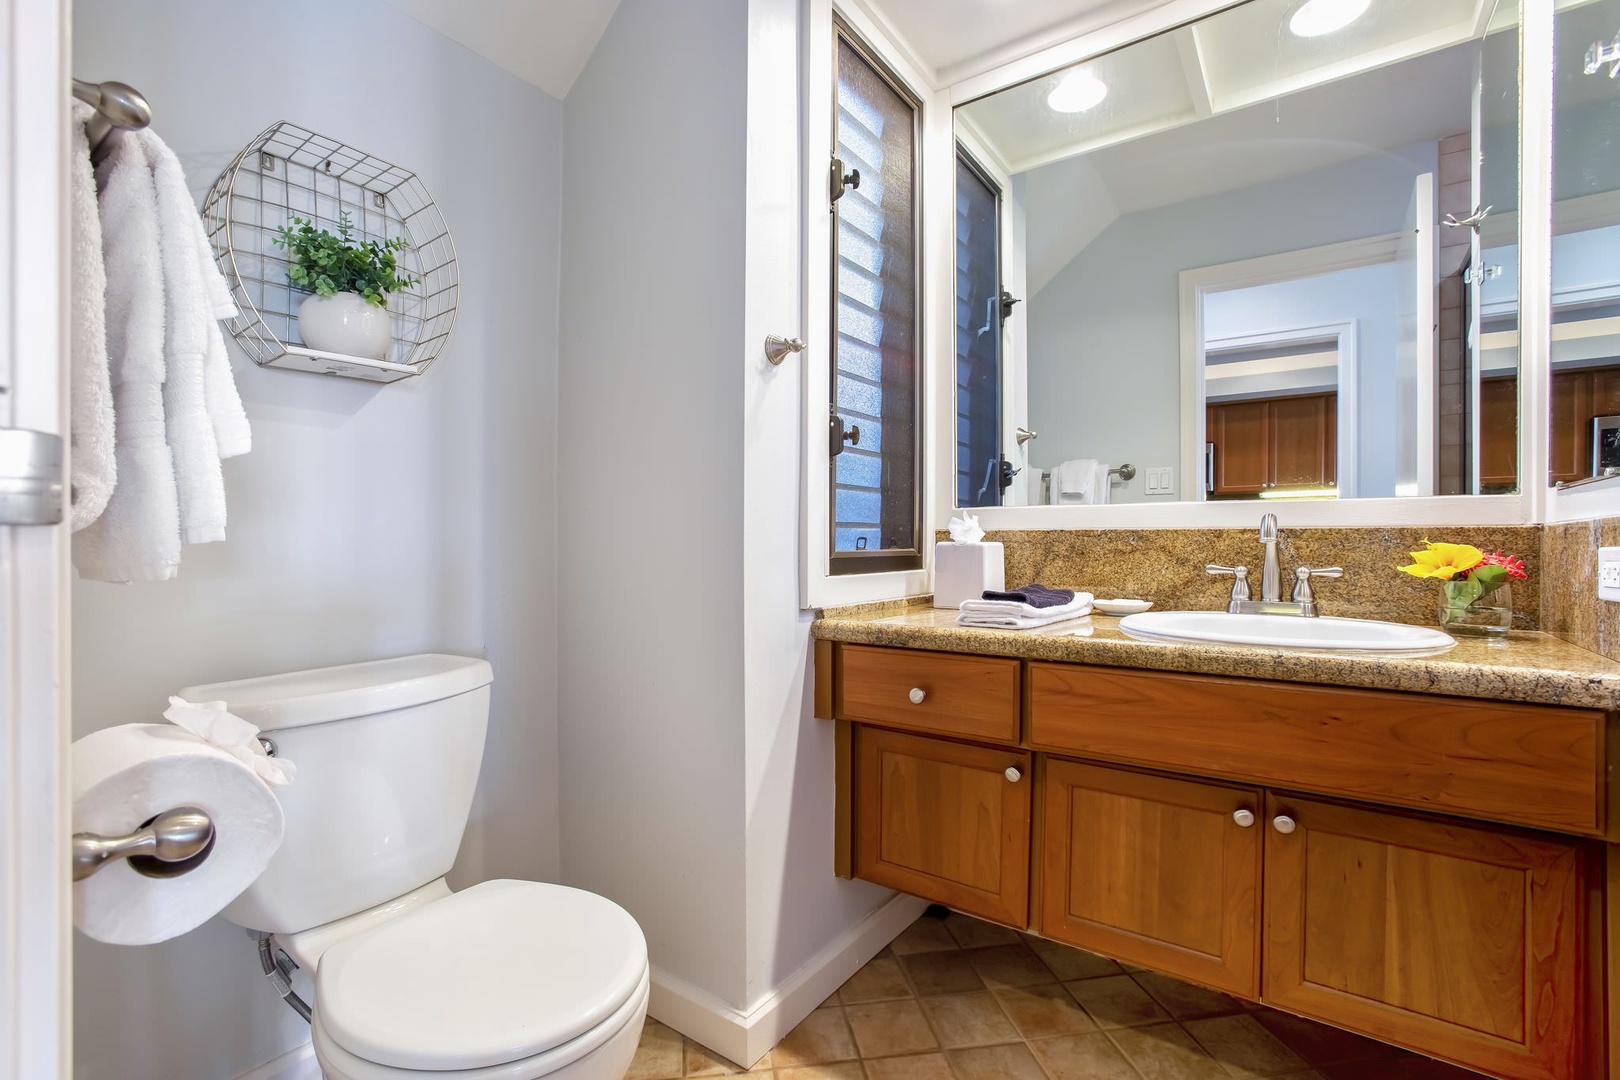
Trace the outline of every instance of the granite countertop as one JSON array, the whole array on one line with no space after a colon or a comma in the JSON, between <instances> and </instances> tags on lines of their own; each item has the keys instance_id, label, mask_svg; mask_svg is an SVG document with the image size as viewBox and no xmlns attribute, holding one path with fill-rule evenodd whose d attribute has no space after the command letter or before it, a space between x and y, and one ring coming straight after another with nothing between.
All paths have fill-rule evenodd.
<instances>
[{"instance_id":1,"label":"granite countertop","mask_svg":"<svg viewBox=\"0 0 1620 1080\"><path fill-rule=\"evenodd\" d=\"M1034 630L1000 630L957 627L955 610L929 608L914 600L827 610L812 625L815 639L1151 670L1241 677L1620 710L1620 664L1544 632L1514 631L1503 641L1459 636L1457 647L1433 656L1406 656L1136 640L1120 631L1117 619L1099 614Z\"/></svg>"}]
</instances>

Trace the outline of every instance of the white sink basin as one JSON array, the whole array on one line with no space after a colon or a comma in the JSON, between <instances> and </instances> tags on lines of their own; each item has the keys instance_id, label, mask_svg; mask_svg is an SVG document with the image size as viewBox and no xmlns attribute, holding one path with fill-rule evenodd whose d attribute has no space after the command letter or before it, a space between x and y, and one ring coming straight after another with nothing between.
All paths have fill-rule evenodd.
<instances>
[{"instance_id":1,"label":"white sink basin","mask_svg":"<svg viewBox=\"0 0 1620 1080\"><path fill-rule=\"evenodd\" d=\"M1268 647L1287 647L1322 650L1394 653L1433 653L1456 645L1454 637L1436 629L1391 622L1333 617L1306 618L1292 615L1231 614L1223 612L1192 611L1168 611L1130 615L1119 621L1121 630L1140 639L1218 643Z\"/></svg>"}]
</instances>

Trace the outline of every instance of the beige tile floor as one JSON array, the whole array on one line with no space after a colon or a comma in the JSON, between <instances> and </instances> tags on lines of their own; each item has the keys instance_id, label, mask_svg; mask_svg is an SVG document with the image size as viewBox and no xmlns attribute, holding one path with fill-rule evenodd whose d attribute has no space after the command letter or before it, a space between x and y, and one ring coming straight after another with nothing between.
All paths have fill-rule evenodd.
<instances>
[{"instance_id":1,"label":"beige tile floor","mask_svg":"<svg viewBox=\"0 0 1620 1080\"><path fill-rule=\"evenodd\" d=\"M784 1080L1352 1080L1479 1080L1478 1075L1407 1053L1367 1039L953 913L946 919L924 915L748 1071ZM744 1072L658 1022L649 1019L627 1080L666 1080Z\"/></svg>"}]
</instances>

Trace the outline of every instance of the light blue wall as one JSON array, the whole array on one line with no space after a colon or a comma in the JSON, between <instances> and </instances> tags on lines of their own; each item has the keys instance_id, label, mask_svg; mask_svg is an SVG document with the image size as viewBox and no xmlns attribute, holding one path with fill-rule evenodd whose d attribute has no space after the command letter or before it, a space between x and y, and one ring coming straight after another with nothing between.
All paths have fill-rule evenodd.
<instances>
[{"instance_id":1,"label":"light blue wall","mask_svg":"<svg viewBox=\"0 0 1620 1080\"><path fill-rule=\"evenodd\" d=\"M1397 364L1399 291L1402 287L1402 271L1396 263L1384 263L1285 282L1212 294L1206 300L1204 312L1207 341L1292 328L1354 321L1357 335L1358 497L1391 497L1395 494L1398 435Z\"/></svg>"},{"instance_id":2,"label":"light blue wall","mask_svg":"<svg viewBox=\"0 0 1620 1080\"><path fill-rule=\"evenodd\" d=\"M478 798L461 854L461 881L491 876L556 877L559 845L556 791L556 410L562 111L560 103L378 0L141 0L75 0L73 68L80 78L125 80L150 98L157 130L179 153L195 188L204 189L242 146L275 120L290 120L416 170L450 224L460 258L461 308L450 347L424 376L387 386L256 367L238 352L232 361L253 428L253 452L224 464L230 514L228 542L187 549L177 581L126 586L78 582L73 592L75 731L157 718L169 693L185 685L431 650L487 655L495 669L491 722ZM273 995L244 930L218 920L161 945L126 949L75 938L76 1075L83 1080L228 1080L308 1039L308 1027Z\"/></svg>"},{"instance_id":3,"label":"light blue wall","mask_svg":"<svg viewBox=\"0 0 1620 1080\"><path fill-rule=\"evenodd\" d=\"M1437 144L1425 143L1294 177L1120 217L1029 302L1029 371L1030 427L1041 432L1038 467L1085 456L1138 467L1177 466L1177 494L1183 496L1189 479L1180 475L1179 272L1188 269L1398 232L1403 226L1417 174L1437 169ZM1143 475L1113 490L1115 502L1143 501Z\"/></svg>"}]
</instances>

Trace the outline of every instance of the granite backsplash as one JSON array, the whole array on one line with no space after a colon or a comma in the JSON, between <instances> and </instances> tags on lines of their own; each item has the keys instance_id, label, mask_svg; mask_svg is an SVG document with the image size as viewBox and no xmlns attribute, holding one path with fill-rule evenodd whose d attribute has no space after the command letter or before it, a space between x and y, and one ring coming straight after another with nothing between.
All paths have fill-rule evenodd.
<instances>
[{"instance_id":1,"label":"granite backsplash","mask_svg":"<svg viewBox=\"0 0 1620 1080\"><path fill-rule=\"evenodd\" d=\"M1147 598L1163 609L1222 609L1230 596L1231 579L1207 575L1205 564L1248 565L1253 589L1258 597L1262 550L1254 528L1216 529L1017 530L990 532L985 539L1004 543L1008 586L1036 581L1055 587L1082 589L1104 598ZM1582 623L1565 610L1571 598L1551 589L1541 566L1550 564L1542 548L1543 530L1536 526L1445 527L1430 528L1282 528L1279 548L1285 600L1291 590L1296 566L1344 567L1343 579L1318 579L1312 584L1324 614L1434 625L1440 586L1396 571L1427 536L1523 556L1532 583L1541 583L1541 588L1516 588L1513 595L1516 629L1544 629L1543 604L1559 604L1558 626L1597 622L1594 612ZM1608 644L1620 647L1620 605L1615 605L1617 616L1609 621ZM1560 628L1560 635L1585 648L1605 651ZM1596 559L1595 551L1578 564L1590 570ZM1567 566L1562 552L1550 565ZM1589 542L1571 536L1569 544ZM1619 518L1612 531L1620 538Z\"/></svg>"},{"instance_id":2,"label":"granite backsplash","mask_svg":"<svg viewBox=\"0 0 1620 1080\"><path fill-rule=\"evenodd\" d=\"M1598 600L1595 580L1599 546L1620 546L1620 517L1547 525L1542 530L1541 564L1549 570L1540 575L1541 628L1586 649L1620 661L1620 603Z\"/></svg>"}]
</instances>

